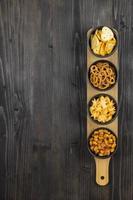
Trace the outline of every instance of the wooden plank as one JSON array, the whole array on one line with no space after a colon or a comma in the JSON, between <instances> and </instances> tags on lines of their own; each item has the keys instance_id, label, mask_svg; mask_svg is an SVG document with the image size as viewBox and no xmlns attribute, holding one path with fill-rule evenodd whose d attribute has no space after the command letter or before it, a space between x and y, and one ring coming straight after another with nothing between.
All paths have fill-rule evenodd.
<instances>
[{"instance_id":1,"label":"wooden plank","mask_svg":"<svg viewBox=\"0 0 133 200\"><path fill-rule=\"evenodd\" d=\"M33 116L33 80L32 67L36 65L35 62L36 50L37 52L36 43L38 32L35 30L38 30L38 13L36 13L35 5L35 1L30 2L18 1L4 1L0 2L0 60L1 94L0 92L1 100L1 116L0 128L2 131L1 138L2 145L0 145L1 159L1 168L0 170L2 174L0 178L1 182L0 199L12 200L31 199L31 181L32 145L33 135L32 124L31 124Z\"/></svg>"}]
</instances>

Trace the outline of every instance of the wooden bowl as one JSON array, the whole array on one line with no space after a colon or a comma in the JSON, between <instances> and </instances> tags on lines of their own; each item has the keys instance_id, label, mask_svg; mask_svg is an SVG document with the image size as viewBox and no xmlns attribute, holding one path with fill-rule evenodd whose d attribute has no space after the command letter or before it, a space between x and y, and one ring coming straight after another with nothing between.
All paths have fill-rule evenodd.
<instances>
[{"instance_id":1,"label":"wooden bowl","mask_svg":"<svg viewBox=\"0 0 133 200\"><path fill-rule=\"evenodd\" d=\"M99 91L106 91L112 89L115 85L117 81L117 70L114 64L111 62L107 60L98 60L96 61L90 65L88 72L88 79L92 87ZM105 89L101 89L96 87L91 83L90 78L90 69L92 65L95 65L100 62L103 63L107 62L110 66L111 68L114 72L116 76L116 79L114 84L113 84L109 87Z\"/></svg>"},{"instance_id":2,"label":"wooden bowl","mask_svg":"<svg viewBox=\"0 0 133 200\"><path fill-rule=\"evenodd\" d=\"M108 128L103 127L99 127L99 128L94 129L90 134L88 138L88 149L92 156L102 159L105 159L113 156L116 152L118 147L118 143L116 134L111 130ZM100 156L94 153L90 148L90 147L89 143L90 139L95 131L99 130L100 129L108 130L111 134L115 136L116 140L116 144L115 151L110 154L111 155L104 156Z\"/></svg>"},{"instance_id":3,"label":"wooden bowl","mask_svg":"<svg viewBox=\"0 0 133 200\"><path fill-rule=\"evenodd\" d=\"M111 56L113 53L114 55L114 53L118 46L118 39L116 31L112 28L107 26L107 27L111 29L114 34L114 36L116 40L116 44L114 48L111 53L104 56L96 54L95 54L91 48L91 40L90 39L92 34L94 34L97 29L100 30L104 27L103 26L100 26L96 27L93 29L92 30L90 33L88 43L89 41L89 46L88 44L89 48L89 49L92 53L94 55L101 58L105 58Z\"/></svg>"},{"instance_id":4,"label":"wooden bowl","mask_svg":"<svg viewBox=\"0 0 133 200\"><path fill-rule=\"evenodd\" d=\"M111 95L103 93L99 93L101 94L98 94L92 97L89 102L88 105L88 112L89 116L91 119L92 120L97 124L102 125L106 125L112 123L117 116L118 112L117 111L117 102L116 101ZM89 109L92 105L92 100L95 98L96 99L102 96L107 96L112 100L113 100L116 110L115 114L113 115L112 119L106 122L100 122L96 120L91 117L90 109Z\"/></svg>"}]
</instances>

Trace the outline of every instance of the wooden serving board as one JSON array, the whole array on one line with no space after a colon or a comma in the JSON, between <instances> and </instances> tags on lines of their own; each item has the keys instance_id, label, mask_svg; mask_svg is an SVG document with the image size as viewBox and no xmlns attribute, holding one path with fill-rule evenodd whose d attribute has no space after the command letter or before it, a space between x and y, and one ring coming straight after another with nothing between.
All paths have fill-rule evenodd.
<instances>
[{"instance_id":1,"label":"wooden serving board","mask_svg":"<svg viewBox=\"0 0 133 200\"><path fill-rule=\"evenodd\" d=\"M91 33L93 29L91 28L87 33L87 144L88 142L88 138L90 133L95 129L101 127L106 127L112 130L116 135L118 138L118 116L110 123L106 125L98 125L97 123L93 122L91 118L89 117L88 108L88 103L90 99L94 96L98 94L103 93L110 95L116 100L118 106L118 78L119 71L118 58L118 35L117 31L113 29L115 31L117 38L117 46L115 52L111 55L107 57L99 57L94 55L91 51L89 45L89 38ZM106 60L112 62L115 66L117 70L117 81L114 87L106 91L99 91L92 87L92 86L89 81L88 76L88 72L89 68L92 64L93 62L100 60ZM99 185L103 186L108 184L109 180L109 163L111 158L102 159L95 157L94 157L96 165L96 183Z\"/></svg>"}]
</instances>

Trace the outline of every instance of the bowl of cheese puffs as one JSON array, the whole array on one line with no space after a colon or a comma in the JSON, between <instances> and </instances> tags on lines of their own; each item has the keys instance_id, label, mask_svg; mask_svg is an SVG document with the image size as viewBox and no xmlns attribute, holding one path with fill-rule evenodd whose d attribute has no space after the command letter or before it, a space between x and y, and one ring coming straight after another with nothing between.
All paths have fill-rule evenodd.
<instances>
[{"instance_id":1,"label":"bowl of cheese puffs","mask_svg":"<svg viewBox=\"0 0 133 200\"><path fill-rule=\"evenodd\" d=\"M89 41L89 45L91 52L95 55L99 57L107 57L113 54L116 49L118 42L117 36L115 32L112 28L105 26L102 26L98 27L92 30L91 34L90 35Z\"/></svg>"},{"instance_id":2,"label":"bowl of cheese puffs","mask_svg":"<svg viewBox=\"0 0 133 200\"><path fill-rule=\"evenodd\" d=\"M115 100L112 96L102 93L104 94L98 94L92 97L89 102L88 107L88 112L90 117L95 123L103 125L111 123L115 118L117 115L117 104Z\"/></svg>"}]
</instances>

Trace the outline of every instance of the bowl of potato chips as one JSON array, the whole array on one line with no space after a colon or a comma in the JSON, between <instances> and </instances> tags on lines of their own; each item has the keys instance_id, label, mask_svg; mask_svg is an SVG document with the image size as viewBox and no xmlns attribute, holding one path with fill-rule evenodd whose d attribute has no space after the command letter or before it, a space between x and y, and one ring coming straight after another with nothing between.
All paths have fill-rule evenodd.
<instances>
[{"instance_id":1,"label":"bowl of potato chips","mask_svg":"<svg viewBox=\"0 0 133 200\"><path fill-rule=\"evenodd\" d=\"M99 93L101 94L98 94L92 97L89 102L88 107L88 112L90 117L95 123L103 125L111 123L116 117L117 115L117 105L116 101L113 97L109 95L104 93Z\"/></svg>"},{"instance_id":2,"label":"bowl of potato chips","mask_svg":"<svg viewBox=\"0 0 133 200\"><path fill-rule=\"evenodd\" d=\"M116 49L118 42L116 34L114 30L113 29L106 26L102 26L98 27L92 30L91 35L90 33L89 44L90 50L91 50L93 54L99 57L106 57L112 55Z\"/></svg>"}]
</instances>

